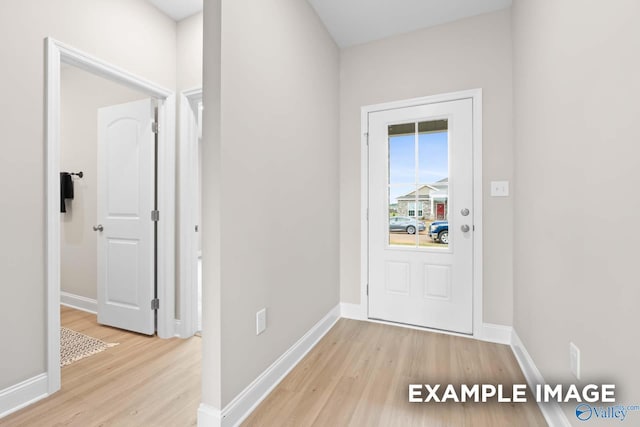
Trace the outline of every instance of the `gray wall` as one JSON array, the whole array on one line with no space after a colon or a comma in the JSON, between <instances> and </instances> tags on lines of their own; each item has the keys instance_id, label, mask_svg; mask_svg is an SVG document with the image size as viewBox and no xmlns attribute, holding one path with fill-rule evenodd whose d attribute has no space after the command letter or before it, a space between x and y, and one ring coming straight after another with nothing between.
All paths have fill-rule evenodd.
<instances>
[{"instance_id":1,"label":"gray wall","mask_svg":"<svg viewBox=\"0 0 640 427\"><path fill-rule=\"evenodd\" d=\"M221 203L222 191L220 126L221 122L221 0L208 0L204 3L203 30L204 39L203 52L203 92L205 107L203 113L203 129L202 162L203 166L202 177L202 281L203 303L202 310L203 337L202 348L202 402L221 410L221 383L222 379L221 362L221 337L222 333L221 314L222 300L221 277Z\"/></svg>"},{"instance_id":2,"label":"gray wall","mask_svg":"<svg viewBox=\"0 0 640 427\"><path fill-rule=\"evenodd\" d=\"M360 304L360 172L360 108L366 105L482 87L483 94L484 254L484 321L511 326L513 309L512 301L513 277L512 264L513 198L489 198L489 181L494 180L509 180L513 178L512 155L512 63L510 11L504 10L345 49L341 53L340 127L340 277L341 301Z\"/></svg>"},{"instance_id":3,"label":"gray wall","mask_svg":"<svg viewBox=\"0 0 640 427\"><path fill-rule=\"evenodd\" d=\"M547 381L557 383L574 381L569 372L569 342L574 341L582 351L583 382L612 381L620 386L619 402L637 403L640 396L640 372L636 365L640 349L637 339L639 287L637 277L640 199L637 195L637 184L640 180L640 130L638 126L640 87L640 27L637 22L640 15L640 3L635 0L607 2L516 0L513 7L514 31L514 72L516 140L515 151L515 328ZM577 426L574 404L566 408L568 418Z\"/></svg>"},{"instance_id":4,"label":"gray wall","mask_svg":"<svg viewBox=\"0 0 640 427\"><path fill-rule=\"evenodd\" d=\"M12 326L0 328L0 342L11 342L12 346L3 346L0 368L0 390L45 371L45 272L44 257L45 237L44 142L44 38L51 36L169 88L174 88L176 79L175 54L175 23L144 0L61 0L53 2L45 0L0 2L0 27L6 42L0 48L3 64L0 91L7 101L0 106L0 127L3 133L3 147L6 155L0 156L0 180L4 183L1 201L2 217L0 230L0 323Z\"/></svg>"},{"instance_id":5,"label":"gray wall","mask_svg":"<svg viewBox=\"0 0 640 427\"><path fill-rule=\"evenodd\" d=\"M297 0L228 0L223 2L221 70L222 115L220 149L217 153L209 138L215 134L217 118L209 110L214 103L216 73L208 65L215 65L215 35L205 32L205 129L204 220L203 228L214 227L218 208L222 227L220 232L221 324L221 405L225 405L291 346L339 302L338 274L338 97L339 55L337 47L308 3ZM208 264L211 260L213 236L205 231L203 252L205 268L205 331L218 309L211 297L218 281ZM205 376L215 370L216 358L214 344L205 335ZM258 337L255 332L255 314L262 307L267 307L267 330ZM216 391L205 386L204 402L216 405ZM222 187L221 205L215 207L216 187ZM220 165L219 175L207 169ZM207 26L213 25L214 11L211 22L205 11ZM250 205L261 209L244 209Z\"/></svg>"},{"instance_id":6,"label":"gray wall","mask_svg":"<svg viewBox=\"0 0 640 427\"><path fill-rule=\"evenodd\" d=\"M177 79L176 90L180 91L198 88L202 86L203 50L203 13L198 13L177 23L176 28L176 34L177 54L176 58L177 74Z\"/></svg>"},{"instance_id":7,"label":"gray wall","mask_svg":"<svg viewBox=\"0 0 640 427\"><path fill-rule=\"evenodd\" d=\"M67 213L60 213L61 223L61 291L96 300L97 292L97 234L91 229L97 220L97 110L102 107L119 104L146 98L145 95L73 67L65 66L61 72L61 127L60 166L62 171L73 172L83 171L85 175L82 179L74 176L74 199L67 201Z\"/></svg>"}]
</instances>

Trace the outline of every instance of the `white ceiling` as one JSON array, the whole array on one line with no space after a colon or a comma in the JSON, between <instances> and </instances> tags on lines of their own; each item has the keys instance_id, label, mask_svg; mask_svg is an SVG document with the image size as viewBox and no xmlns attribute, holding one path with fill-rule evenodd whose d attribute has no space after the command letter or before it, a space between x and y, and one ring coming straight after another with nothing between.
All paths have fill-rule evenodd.
<instances>
[{"instance_id":1,"label":"white ceiling","mask_svg":"<svg viewBox=\"0 0 640 427\"><path fill-rule=\"evenodd\" d=\"M203 10L203 0L147 0L167 15L176 21L180 21Z\"/></svg>"},{"instance_id":2,"label":"white ceiling","mask_svg":"<svg viewBox=\"0 0 640 427\"><path fill-rule=\"evenodd\" d=\"M338 45L342 47L346 47L449 22L472 16L505 8L511 5L512 0L308 0L315 9Z\"/></svg>"}]
</instances>

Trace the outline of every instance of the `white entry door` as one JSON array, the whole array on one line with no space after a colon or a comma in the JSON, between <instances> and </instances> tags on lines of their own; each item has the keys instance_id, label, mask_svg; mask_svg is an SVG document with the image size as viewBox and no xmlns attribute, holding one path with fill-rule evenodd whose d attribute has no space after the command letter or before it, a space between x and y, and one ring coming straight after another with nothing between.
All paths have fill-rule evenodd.
<instances>
[{"instance_id":1,"label":"white entry door","mask_svg":"<svg viewBox=\"0 0 640 427\"><path fill-rule=\"evenodd\" d=\"M368 312L370 318L470 334L473 330L472 318L473 238L474 223L473 200L473 146L472 99L457 100L369 113L369 299Z\"/></svg>"},{"instance_id":2,"label":"white entry door","mask_svg":"<svg viewBox=\"0 0 640 427\"><path fill-rule=\"evenodd\" d=\"M155 195L155 135L152 129L154 106L151 99L98 109L98 225L94 228L98 234L98 323L150 335L155 333L155 312L151 305L155 293L154 284L155 271L154 253L155 241L153 215Z\"/></svg>"}]
</instances>

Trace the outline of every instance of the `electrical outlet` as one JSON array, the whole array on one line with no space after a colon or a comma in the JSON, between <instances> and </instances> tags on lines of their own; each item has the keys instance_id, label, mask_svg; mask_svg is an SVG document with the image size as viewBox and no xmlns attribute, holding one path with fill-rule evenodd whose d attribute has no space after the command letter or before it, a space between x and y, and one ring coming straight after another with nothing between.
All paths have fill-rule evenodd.
<instances>
[{"instance_id":1,"label":"electrical outlet","mask_svg":"<svg viewBox=\"0 0 640 427\"><path fill-rule=\"evenodd\" d=\"M571 341L569 345L570 367L571 372L576 378L576 379L580 380L580 351L578 347Z\"/></svg>"},{"instance_id":2,"label":"electrical outlet","mask_svg":"<svg viewBox=\"0 0 640 427\"><path fill-rule=\"evenodd\" d=\"M266 328L266 308L263 308L256 313L256 335L258 335L262 333Z\"/></svg>"}]
</instances>

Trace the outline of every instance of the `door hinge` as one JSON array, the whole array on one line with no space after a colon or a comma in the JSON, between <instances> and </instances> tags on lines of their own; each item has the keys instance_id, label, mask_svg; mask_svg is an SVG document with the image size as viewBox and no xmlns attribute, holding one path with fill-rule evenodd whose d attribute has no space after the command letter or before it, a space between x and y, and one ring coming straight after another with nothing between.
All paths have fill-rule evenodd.
<instances>
[{"instance_id":1,"label":"door hinge","mask_svg":"<svg viewBox=\"0 0 640 427\"><path fill-rule=\"evenodd\" d=\"M369 144L369 133L367 132L365 133L364 134L364 135L366 139L366 145L368 148Z\"/></svg>"},{"instance_id":2,"label":"door hinge","mask_svg":"<svg viewBox=\"0 0 640 427\"><path fill-rule=\"evenodd\" d=\"M369 293L369 284L367 284L366 287L366 294L368 297Z\"/></svg>"},{"instance_id":3,"label":"door hinge","mask_svg":"<svg viewBox=\"0 0 640 427\"><path fill-rule=\"evenodd\" d=\"M158 134L158 122L153 121L151 125L152 131L154 134Z\"/></svg>"},{"instance_id":4,"label":"door hinge","mask_svg":"<svg viewBox=\"0 0 640 427\"><path fill-rule=\"evenodd\" d=\"M159 212L158 210L155 210L151 211L151 220L154 222L158 222L159 220Z\"/></svg>"},{"instance_id":5,"label":"door hinge","mask_svg":"<svg viewBox=\"0 0 640 427\"><path fill-rule=\"evenodd\" d=\"M158 310L159 308L159 299L157 298L155 298L151 300L151 309L154 310Z\"/></svg>"},{"instance_id":6,"label":"door hinge","mask_svg":"<svg viewBox=\"0 0 640 427\"><path fill-rule=\"evenodd\" d=\"M369 221L369 210L367 207L366 212L366 221Z\"/></svg>"}]
</instances>

